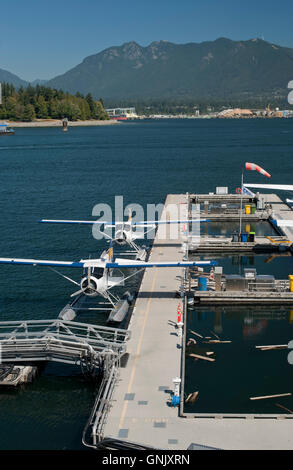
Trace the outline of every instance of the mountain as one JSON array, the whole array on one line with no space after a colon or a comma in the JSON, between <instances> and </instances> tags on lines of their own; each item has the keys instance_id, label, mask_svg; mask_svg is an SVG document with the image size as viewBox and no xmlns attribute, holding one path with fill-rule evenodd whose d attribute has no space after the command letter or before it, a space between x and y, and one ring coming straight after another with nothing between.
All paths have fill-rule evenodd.
<instances>
[{"instance_id":1,"label":"mountain","mask_svg":"<svg viewBox=\"0 0 293 470\"><path fill-rule=\"evenodd\" d=\"M36 79L29 84L35 87L37 85L44 85L46 84L48 80L42 79Z\"/></svg>"},{"instance_id":2,"label":"mountain","mask_svg":"<svg viewBox=\"0 0 293 470\"><path fill-rule=\"evenodd\" d=\"M224 38L220 38L214 41L198 43L176 44L165 41L154 42L145 48L134 42L126 43L118 47L111 47L99 53L85 58L82 63L65 73L47 82L46 86L60 88L70 92L92 93L94 97L106 99L171 99L215 97L221 98L259 96L275 94L287 95L287 83L293 79L293 49L279 46L260 39L254 39L243 41L234 41Z\"/></svg>"},{"instance_id":3,"label":"mountain","mask_svg":"<svg viewBox=\"0 0 293 470\"><path fill-rule=\"evenodd\" d=\"M11 73L5 70L1 69L0 70L0 83L4 83L4 82L12 84L17 88L21 86L26 87L28 84L29 83L19 78L18 76Z\"/></svg>"}]
</instances>

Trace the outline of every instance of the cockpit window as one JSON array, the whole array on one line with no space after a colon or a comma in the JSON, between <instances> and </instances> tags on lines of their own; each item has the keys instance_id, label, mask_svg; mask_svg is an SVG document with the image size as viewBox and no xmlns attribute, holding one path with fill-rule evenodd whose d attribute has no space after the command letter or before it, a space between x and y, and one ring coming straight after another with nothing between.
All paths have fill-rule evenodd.
<instances>
[{"instance_id":1,"label":"cockpit window","mask_svg":"<svg viewBox=\"0 0 293 470\"><path fill-rule=\"evenodd\" d=\"M102 268L95 268L93 273L94 277L95 277L99 279L99 278L103 277L104 271L104 269Z\"/></svg>"}]
</instances>

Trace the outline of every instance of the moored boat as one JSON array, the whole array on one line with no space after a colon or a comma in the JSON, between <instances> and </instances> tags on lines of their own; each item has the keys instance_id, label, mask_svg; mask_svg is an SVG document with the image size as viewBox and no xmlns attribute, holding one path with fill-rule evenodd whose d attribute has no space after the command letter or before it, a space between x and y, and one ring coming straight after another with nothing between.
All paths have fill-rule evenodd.
<instances>
[{"instance_id":1,"label":"moored boat","mask_svg":"<svg viewBox=\"0 0 293 470\"><path fill-rule=\"evenodd\" d=\"M15 132L14 129L10 128L7 124L0 124L0 136L4 135L8 136L6 135L14 135Z\"/></svg>"}]
</instances>

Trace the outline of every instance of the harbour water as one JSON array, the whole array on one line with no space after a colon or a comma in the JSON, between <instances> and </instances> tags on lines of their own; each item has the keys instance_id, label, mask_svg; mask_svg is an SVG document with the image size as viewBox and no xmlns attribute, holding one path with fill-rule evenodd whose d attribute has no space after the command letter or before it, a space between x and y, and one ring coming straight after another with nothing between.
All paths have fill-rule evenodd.
<instances>
[{"instance_id":1,"label":"harbour water","mask_svg":"<svg viewBox=\"0 0 293 470\"><path fill-rule=\"evenodd\" d=\"M185 390L186 396L191 392L199 391L198 400L193 404L186 404L184 412L188 413L278 414L289 413L276 405L279 404L292 410L292 396L263 400L250 401L250 397L271 395L292 392L293 380L292 367L287 360L288 350L259 351L254 346L276 344L287 344L293 337L293 310L288 307L233 306L235 307L220 306L216 307L195 308L188 313L188 338L195 337L189 330L195 331L203 335L216 339L212 331L223 340L232 341L226 344L205 344L199 340L196 345L187 348L187 353L203 354L204 351L214 351L215 362L195 361L190 357L186 358L185 378L186 384Z\"/></svg>"},{"instance_id":2,"label":"harbour water","mask_svg":"<svg viewBox=\"0 0 293 470\"><path fill-rule=\"evenodd\" d=\"M272 175L272 183L291 183L292 168L291 157L293 133L291 120L169 120L124 123L116 126L102 127L72 128L65 134L59 129L18 129L14 137L0 142L1 183L0 188L1 212L0 254L4 257L21 257L72 260L96 256L105 248L105 241L94 240L90 228L79 226L45 226L36 222L41 218L90 219L94 205L102 201L114 206L114 195L123 195L125 204L134 203L146 204L163 202L167 193L204 192L212 191L218 186L239 187L242 167L245 161L255 162L267 169ZM94 399L94 389L80 374L79 370L72 371L68 366L49 364L32 386L12 391L0 390L0 449L82 449L81 435ZM72 285L47 269L24 267L1 266L0 309L1 320L42 319L55 318L67 302L72 291ZM263 275L279 269L281 258L268 263L261 263L264 268ZM83 318L98 323L105 321L104 314L94 313ZM285 258L284 277L288 276L290 258ZM259 176L249 172L246 179L259 182ZM66 274L78 279L75 272L68 270ZM278 272L278 277L282 277L284 272ZM235 324L235 336L239 326Z\"/></svg>"}]
</instances>

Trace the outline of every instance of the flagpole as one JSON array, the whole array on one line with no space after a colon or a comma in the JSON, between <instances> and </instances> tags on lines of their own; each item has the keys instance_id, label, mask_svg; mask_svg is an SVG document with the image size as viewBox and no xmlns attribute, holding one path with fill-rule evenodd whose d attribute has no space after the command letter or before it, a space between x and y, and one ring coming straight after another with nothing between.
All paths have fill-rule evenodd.
<instances>
[{"instance_id":1,"label":"flagpole","mask_svg":"<svg viewBox=\"0 0 293 470\"><path fill-rule=\"evenodd\" d=\"M240 212L240 216L239 231L239 235L241 238L242 224L242 215L243 199L243 186L244 172L242 168L241 185L241 195Z\"/></svg>"}]
</instances>

